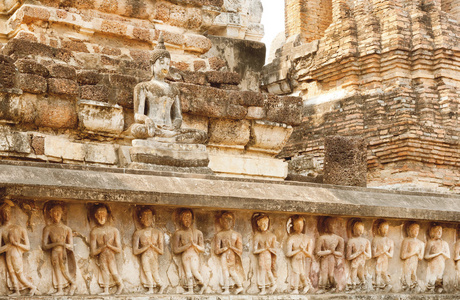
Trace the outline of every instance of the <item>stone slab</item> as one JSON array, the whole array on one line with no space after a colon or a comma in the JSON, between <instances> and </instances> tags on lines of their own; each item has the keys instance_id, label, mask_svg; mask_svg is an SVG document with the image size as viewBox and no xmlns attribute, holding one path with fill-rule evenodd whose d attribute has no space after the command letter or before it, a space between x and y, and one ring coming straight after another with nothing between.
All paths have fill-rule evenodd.
<instances>
[{"instance_id":1,"label":"stone slab","mask_svg":"<svg viewBox=\"0 0 460 300\"><path fill-rule=\"evenodd\" d=\"M57 164L12 162L2 161L0 165L0 183L2 194L27 199L58 199L70 201L108 201L126 203L147 203L161 205L200 207L205 208L305 213L350 216L363 216L396 219L411 219L454 222L460 221L460 195L455 195L389 191L356 187L344 187L307 183L224 178L210 175L167 173L96 167L69 166Z\"/></svg>"}]
</instances>

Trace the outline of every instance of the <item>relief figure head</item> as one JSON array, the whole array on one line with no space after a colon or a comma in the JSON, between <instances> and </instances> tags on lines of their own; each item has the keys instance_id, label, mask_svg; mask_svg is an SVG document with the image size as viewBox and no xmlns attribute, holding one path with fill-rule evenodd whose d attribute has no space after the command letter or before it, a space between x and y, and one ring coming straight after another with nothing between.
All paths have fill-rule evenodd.
<instances>
[{"instance_id":1,"label":"relief figure head","mask_svg":"<svg viewBox=\"0 0 460 300\"><path fill-rule=\"evenodd\" d=\"M378 226L378 235L383 236L381 237L386 237L388 235L389 229L389 223L385 221L382 221Z\"/></svg>"},{"instance_id":2,"label":"relief figure head","mask_svg":"<svg viewBox=\"0 0 460 300\"><path fill-rule=\"evenodd\" d=\"M232 213L228 212L224 212L220 218L220 224L224 230L229 230L233 228L234 226L234 217Z\"/></svg>"},{"instance_id":3,"label":"relief figure head","mask_svg":"<svg viewBox=\"0 0 460 300\"><path fill-rule=\"evenodd\" d=\"M302 233L304 229L305 223L305 221L303 217L299 216L294 216L293 219L293 223L292 228L294 232L298 234L298 233Z\"/></svg>"},{"instance_id":4,"label":"relief figure head","mask_svg":"<svg viewBox=\"0 0 460 300\"><path fill-rule=\"evenodd\" d=\"M94 216L96 220L99 225L103 225L107 222L108 212L106 207L105 206L101 206L99 207L98 207L94 215Z\"/></svg>"},{"instance_id":5,"label":"relief figure head","mask_svg":"<svg viewBox=\"0 0 460 300\"><path fill-rule=\"evenodd\" d=\"M142 226L145 228L152 226L152 225L154 221L154 216L153 211L149 208L145 208L140 212L139 219L139 220Z\"/></svg>"},{"instance_id":6,"label":"relief figure head","mask_svg":"<svg viewBox=\"0 0 460 300\"><path fill-rule=\"evenodd\" d=\"M267 215L263 215L258 218L257 219L257 227L260 232L266 232L268 229L270 224L270 220L268 216Z\"/></svg>"},{"instance_id":7,"label":"relief figure head","mask_svg":"<svg viewBox=\"0 0 460 300\"><path fill-rule=\"evenodd\" d=\"M324 221L324 227L325 233L332 234L334 234L336 230L337 225L335 224L337 223L335 219L335 218L330 217L326 217L326 218Z\"/></svg>"},{"instance_id":8,"label":"relief figure head","mask_svg":"<svg viewBox=\"0 0 460 300\"><path fill-rule=\"evenodd\" d=\"M359 221L355 221L353 225L352 232L354 237L361 237L364 232L364 226L363 222Z\"/></svg>"},{"instance_id":9,"label":"relief figure head","mask_svg":"<svg viewBox=\"0 0 460 300\"><path fill-rule=\"evenodd\" d=\"M407 231L407 233L408 237L412 238L416 238L417 237L419 233L420 227L418 223L412 222L414 223L409 224Z\"/></svg>"},{"instance_id":10,"label":"relief figure head","mask_svg":"<svg viewBox=\"0 0 460 300\"><path fill-rule=\"evenodd\" d=\"M1 212L2 220L3 224L9 222L11 219L11 206L9 204L5 203L2 208Z\"/></svg>"},{"instance_id":11,"label":"relief figure head","mask_svg":"<svg viewBox=\"0 0 460 300\"><path fill-rule=\"evenodd\" d=\"M193 223L193 214L191 210L189 209L185 209L180 212L179 219L182 226L187 229L191 227Z\"/></svg>"},{"instance_id":12,"label":"relief figure head","mask_svg":"<svg viewBox=\"0 0 460 300\"><path fill-rule=\"evenodd\" d=\"M54 223L58 223L61 221L63 213L63 209L61 205L57 204L58 205L54 205L50 210L50 215L51 219Z\"/></svg>"},{"instance_id":13,"label":"relief figure head","mask_svg":"<svg viewBox=\"0 0 460 300\"><path fill-rule=\"evenodd\" d=\"M442 226L435 224L430 229L429 234L431 239L435 239L435 240L443 238L442 237Z\"/></svg>"}]
</instances>

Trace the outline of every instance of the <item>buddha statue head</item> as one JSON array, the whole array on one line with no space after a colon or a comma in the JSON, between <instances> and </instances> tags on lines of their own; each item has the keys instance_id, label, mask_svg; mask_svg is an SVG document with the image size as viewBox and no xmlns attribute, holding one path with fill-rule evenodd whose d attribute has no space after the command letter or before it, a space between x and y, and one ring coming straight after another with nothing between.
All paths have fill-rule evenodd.
<instances>
[{"instance_id":1,"label":"buddha statue head","mask_svg":"<svg viewBox=\"0 0 460 300\"><path fill-rule=\"evenodd\" d=\"M163 80L168 75L170 66L171 59L171 55L166 49L164 42L163 33L161 33L159 38L158 43L154 50L153 50L150 62L155 79L159 80Z\"/></svg>"}]
</instances>

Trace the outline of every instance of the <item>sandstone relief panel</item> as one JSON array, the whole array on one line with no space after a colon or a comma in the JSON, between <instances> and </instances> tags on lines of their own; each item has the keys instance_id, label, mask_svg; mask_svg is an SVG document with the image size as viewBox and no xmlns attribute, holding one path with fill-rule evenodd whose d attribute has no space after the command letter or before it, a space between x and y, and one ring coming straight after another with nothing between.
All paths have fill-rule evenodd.
<instances>
[{"instance_id":1,"label":"sandstone relief panel","mask_svg":"<svg viewBox=\"0 0 460 300\"><path fill-rule=\"evenodd\" d=\"M316 216L304 214L295 215L244 211L224 211L156 206L137 206L133 204L69 203L54 201L44 202L5 200L1 207L1 228L0 295L41 295L178 294L241 294L245 295L343 293L370 294L383 292L449 294L457 293L460 251L457 232L458 224L421 222L402 220Z\"/></svg>"}]
</instances>

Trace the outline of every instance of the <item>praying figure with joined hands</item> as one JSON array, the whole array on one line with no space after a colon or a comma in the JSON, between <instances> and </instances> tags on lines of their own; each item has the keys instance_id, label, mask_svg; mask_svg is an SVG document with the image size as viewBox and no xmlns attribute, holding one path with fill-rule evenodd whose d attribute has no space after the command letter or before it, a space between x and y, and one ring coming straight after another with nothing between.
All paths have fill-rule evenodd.
<instances>
[{"instance_id":1,"label":"praying figure with joined hands","mask_svg":"<svg viewBox=\"0 0 460 300\"><path fill-rule=\"evenodd\" d=\"M365 278L365 262L371 258L371 245L368 239L362 237L364 230L364 225L362 221L356 219L352 226L352 238L350 238L347 245L346 258L350 261L351 279L351 283L349 286L350 290L358 289L362 289L366 283Z\"/></svg>"},{"instance_id":2,"label":"praying figure with joined hands","mask_svg":"<svg viewBox=\"0 0 460 300\"><path fill-rule=\"evenodd\" d=\"M290 258L291 268L290 280L291 282L292 294L299 294L299 287L303 286L303 293L307 293L312 286L310 279L310 273L313 255L313 240L303 233L305 226L305 219L298 215L297 215L290 218L288 222L288 232L291 233L287 242L287 246L286 257Z\"/></svg>"},{"instance_id":3,"label":"praying figure with joined hands","mask_svg":"<svg viewBox=\"0 0 460 300\"><path fill-rule=\"evenodd\" d=\"M121 245L120 232L114 227L107 224L108 214L108 210L105 205L101 205L96 208L94 215L96 222L96 226L91 230L90 237L90 250L91 256L98 258L98 263L100 275L99 280L99 284L103 289L103 293L100 295L108 295L111 284L111 277L112 277L117 288L116 294L121 294L123 290L124 285L116 263L116 254L121 253L122 250Z\"/></svg>"},{"instance_id":4,"label":"praying figure with joined hands","mask_svg":"<svg viewBox=\"0 0 460 300\"><path fill-rule=\"evenodd\" d=\"M200 254L205 252L203 236L202 232L194 228L193 227L193 212L189 209L182 209L179 214L179 220L181 228L174 233L172 241L172 249L175 255L181 255L181 260L186 282L186 290L185 294L193 294L194 280L195 279L198 285L202 287L198 293L203 294L205 287L203 278L200 272Z\"/></svg>"},{"instance_id":5,"label":"praying figure with joined hands","mask_svg":"<svg viewBox=\"0 0 460 300\"><path fill-rule=\"evenodd\" d=\"M141 264L141 282L144 287L148 288L148 294L153 294L155 286L159 286L159 293L161 294L165 287L161 280L159 273L159 255L163 255L164 251L164 236L161 231L153 227L154 217L153 211L149 208L143 208L140 212L138 217L142 228L135 231L133 238L133 251L134 255L140 256Z\"/></svg>"},{"instance_id":6,"label":"praying figure with joined hands","mask_svg":"<svg viewBox=\"0 0 460 300\"><path fill-rule=\"evenodd\" d=\"M24 272L24 266L23 253L30 250L30 245L28 235L26 229L16 224L11 224L11 205L5 202L1 210L2 221L2 225L0 228L0 254L5 253L7 273L12 283L13 295L16 296L21 296L20 291L24 288L28 288L30 297L34 295L37 289L33 284L26 276Z\"/></svg>"},{"instance_id":7,"label":"praying figure with joined hands","mask_svg":"<svg viewBox=\"0 0 460 300\"><path fill-rule=\"evenodd\" d=\"M391 290L391 278L388 272L389 260L393 257L394 253L394 242L388 236L389 226L388 222L381 220L377 225L377 233L372 242L372 255L376 260L376 274L375 281L374 285L376 289L387 290L387 291Z\"/></svg>"}]
</instances>

